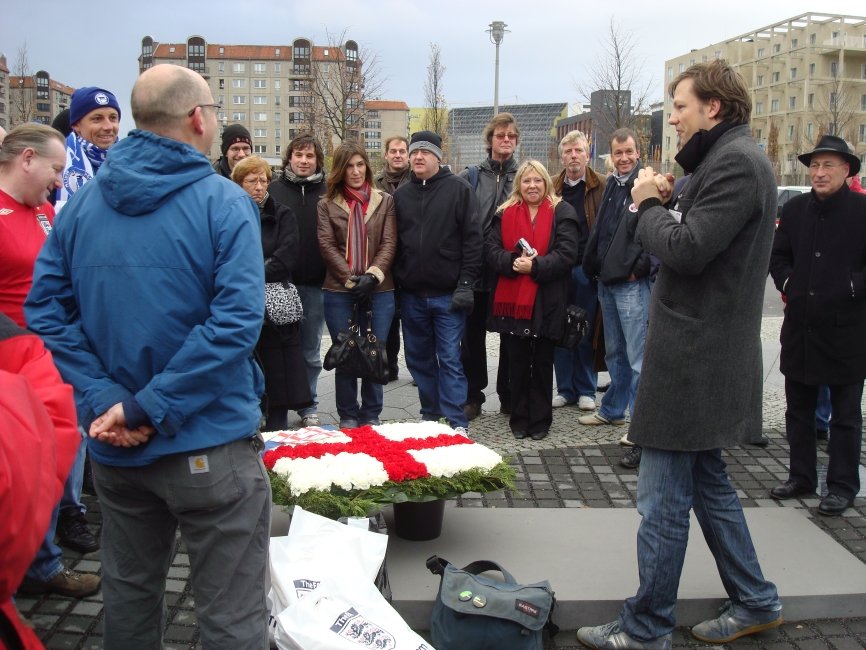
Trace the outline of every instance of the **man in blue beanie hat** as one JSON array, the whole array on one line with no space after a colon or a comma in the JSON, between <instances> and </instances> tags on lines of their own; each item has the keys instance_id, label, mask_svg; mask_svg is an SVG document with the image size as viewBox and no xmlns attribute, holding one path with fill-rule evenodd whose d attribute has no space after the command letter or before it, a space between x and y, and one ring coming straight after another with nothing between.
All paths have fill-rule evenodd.
<instances>
[{"instance_id":1,"label":"man in blue beanie hat","mask_svg":"<svg viewBox=\"0 0 866 650\"><path fill-rule=\"evenodd\" d=\"M95 175L104 160L110 147L117 142L121 112L119 104L114 94L107 90L96 87L82 87L73 92L69 112L69 120L72 130L67 137L67 164L63 176L63 186L57 190L56 213L60 211L73 194Z\"/></svg>"}]
</instances>

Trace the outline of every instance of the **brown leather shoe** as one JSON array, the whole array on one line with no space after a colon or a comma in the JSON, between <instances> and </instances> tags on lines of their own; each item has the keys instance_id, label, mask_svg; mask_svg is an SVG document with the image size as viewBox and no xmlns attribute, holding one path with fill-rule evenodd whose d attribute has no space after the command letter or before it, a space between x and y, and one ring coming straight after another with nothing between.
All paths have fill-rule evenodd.
<instances>
[{"instance_id":1,"label":"brown leather shoe","mask_svg":"<svg viewBox=\"0 0 866 650\"><path fill-rule=\"evenodd\" d=\"M77 572L65 567L61 572L48 581L44 582L25 577L18 589L17 593L23 595L37 595L54 593L75 598L83 598L94 594L100 590L101 580L98 575Z\"/></svg>"}]
</instances>

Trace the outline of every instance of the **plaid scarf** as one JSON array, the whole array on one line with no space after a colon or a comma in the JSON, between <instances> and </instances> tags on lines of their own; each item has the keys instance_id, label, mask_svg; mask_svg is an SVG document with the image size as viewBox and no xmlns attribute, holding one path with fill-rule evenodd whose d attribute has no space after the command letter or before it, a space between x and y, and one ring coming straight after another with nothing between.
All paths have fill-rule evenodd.
<instances>
[{"instance_id":1,"label":"plaid scarf","mask_svg":"<svg viewBox=\"0 0 866 650\"><path fill-rule=\"evenodd\" d=\"M371 189L369 184L365 183L362 187L356 190L343 184L343 193L349 208L348 239L346 249L346 258L353 275L361 275L365 273L368 267L367 260L367 231L364 214L369 203Z\"/></svg>"},{"instance_id":2,"label":"plaid scarf","mask_svg":"<svg viewBox=\"0 0 866 650\"><path fill-rule=\"evenodd\" d=\"M528 205L523 202L507 207L502 215L501 236L503 250L515 252L519 238L524 237L536 251L539 257L544 256L548 251L554 217L554 211L550 198L546 198L538 208L535 221L531 219ZM513 278L500 275L494 297L493 312L494 316L504 316L527 321L532 318L534 304L538 289L538 285L529 274L520 274Z\"/></svg>"}]
</instances>

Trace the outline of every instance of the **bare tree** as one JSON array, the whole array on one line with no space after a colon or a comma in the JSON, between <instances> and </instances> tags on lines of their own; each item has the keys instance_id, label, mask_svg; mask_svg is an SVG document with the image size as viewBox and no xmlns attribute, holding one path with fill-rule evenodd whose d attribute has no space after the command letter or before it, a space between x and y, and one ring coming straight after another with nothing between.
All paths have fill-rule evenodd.
<instances>
[{"instance_id":1,"label":"bare tree","mask_svg":"<svg viewBox=\"0 0 866 650\"><path fill-rule=\"evenodd\" d=\"M835 135L852 142L856 142L856 135L855 131L859 105L859 98L840 73L837 62L831 62L830 77L828 81L818 86L819 92L815 117L818 122L823 133Z\"/></svg>"},{"instance_id":2,"label":"bare tree","mask_svg":"<svg viewBox=\"0 0 866 650\"><path fill-rule=\"evenodd\" d=\"M634 128L638 126L638 117L648 112L650 103L651 80L644 74L646 57L641 55L634 34L623 31L611 16L607 32L601 42L600 48L589 71L588 81L578 86L578 90L592 105L593 129L604 141L614 129L625 127Z\"/></svg>"},{"instance_id":3,"label":"bare tree","mask_svg":"<svg viewBox=\"0 0 866 650\"><path fill-rule=\"evenodd\" d=\"M430 54L427 69L427 76L424 87L425 109L424 119L422 123L422 129L429 130L444 136L447 124L447 108L443 88L443 79L446 69L441 60L441 51L439 45L435 43L430 43Z\"/></svg>"},{"instance_id":4,"label":"bare tree","mask_svg":"<svg viewBox=\"0 0 866 650\"><path fill-rule=\"evenodd\" d=\"M32 83L32 72L30 68L28 51L26 42L18 48L16 63L13 67L13 76L17 77L18 88L10 87L11 113L10 118L11 126L28 122L33 119L35 112L35 87L27 88L27 79L30 78Z\"/></svg>"},{"instance_id":5,"label":"bare tree","mask_svg":"<svg viewBox=\"0 0 866 650\"><path fill-rule=\"evenodd\" d=\"M778 182L780 178L781 168L779 160L779 127L773 120L769 120L769 129L767 143L767 155L773 167L777 182Z\"/></svg>"},{"instance_id":6,"label":"bare tree","mask_svg":"<svg viewBox=\"0 0 866 650\"><path fill-rule=\"evenodd\" d=\"M324 57L312 57L309 101L301 107L308 127L317 135L325 148L330 152L333 140L340 142L348 139L361 140L361 132L364 126L366 111L365 100L378 98L384 82L379 65L378 54L360 48L354 40L346 40L346 29L338 35L326 31L327 45L323 46L327 53Z\"/></svg>"}]
</instances>

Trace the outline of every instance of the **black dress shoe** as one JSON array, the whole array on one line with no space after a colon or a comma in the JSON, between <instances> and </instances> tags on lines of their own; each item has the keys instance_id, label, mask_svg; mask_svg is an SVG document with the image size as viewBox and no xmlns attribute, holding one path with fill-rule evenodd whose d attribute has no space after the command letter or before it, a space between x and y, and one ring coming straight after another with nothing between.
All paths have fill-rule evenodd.
<instances>
[{"instance_id":1,"label":"black dress shoe","mask_svg":"<svg viewBox=\"0 0 866 650\"><path fill-rule=\"evenodd\" d=\"M512 431L513 435L515 439L523 439L527 437L528 433L524 431Z\"/></svg>"},{"instance_id":2,"label":"black dress shoe","mask_svg":"<svg viewBox=\"0 0 866 650\"><path fill-rule=\"evenodd\" d=\"M531 433L531 437L532 439L537 441L542 440L548 436L549 432L550 431L538 431L540 432L535 432Z\"/></svg>"},{"instance_id":3,"label":"black dress shoe","mask_svg":"<svg viewBox=\"0 0 866 650\"><path fill-rule=\"evenodd\" d=\"M789 480L770 490L770 496L775 499L780 500L785 500L814 494L814 489L808 487L800 484L794 481Z\"/></svg>"},{"instance_id":4,"label":"black dress shoe","mask_svg":"<svg viewBox=\"0 0 866 650\"><path fill-rule=\"evenodd\" d=\"M398 380L399 378L399 369L397 368L393 368L389 370L389 382L393 382Z\"/></svg>"},{"instance_id":5,"label":"black dress shoe","mask_svg":"<svg viewBox=\"0 0 866 650\"><path fill-rule=\"evenodd\" d=\"M481 415L482 409L481 404L476 403L472 402L469 402L464 405L463 409L465 417L470 421L474 420Z\"/></svg>"},{"instance_id":6,"label":"black dress shoe","mask_svg":"<svg viewBox=\"0 0 866 650\"><path fill-rule=\"evenodd\" d=\"M853 499L849 499L837 494L830 493L822 499L818 508L819 513L826 516L839 516L849 507L853 504Z\"/></svg>"},{"instance_id":7,"label":"black dress shoe","mask_svg":"<svg viewBox=\"0 0 866 650\"><path fill-rule=\"evenodd\" d=\"M59 517L57 523L56 530L59 540L60 545L84 553L90 553L99 549L99 543L95 536L89 531L84 515L79 514L71 517Z\"/></svg>"}]
</instances>

